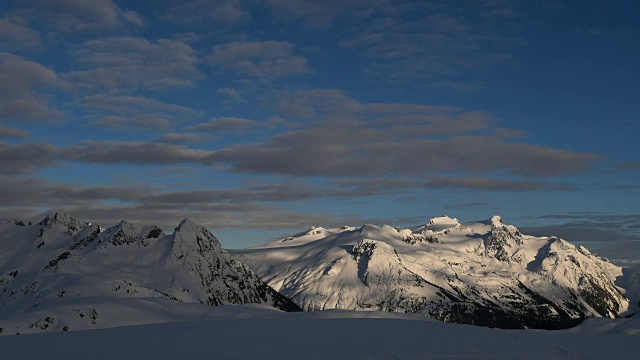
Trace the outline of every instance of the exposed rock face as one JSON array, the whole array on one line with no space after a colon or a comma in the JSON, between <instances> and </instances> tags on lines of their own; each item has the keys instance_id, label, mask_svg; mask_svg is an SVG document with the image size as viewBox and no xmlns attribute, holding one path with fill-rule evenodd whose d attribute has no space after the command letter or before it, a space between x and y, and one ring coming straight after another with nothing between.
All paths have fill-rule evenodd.
<instances>
[{"instance_id":1,"label":"exposed rock face","mask_svg":"<svg viewBox=\"0 0 640 360\"><path fill-rule=\"evenodd\" d=\"M300 311L298 306L266 284L248 267L226 251L208 230L188 220L183 220L171 235L154 226L141 227L125 221L106 229L87 223L82 223L62 213L56 213L31 226L7 223L0 226L0 327L5 328L5 333L74 329L80 320L88 323L84 327L99 326L106 321L110 326L134 324L151 310L160 322L165 314L161 310L150 307L149 302L171 310L171 317L179 316L183 304L221 305L226 304L266 304L285 311ZM100 316L106 312L117 313L120 306L129 316L120 318Z\"/></svg>"},{"instance_id":2,"label":"exposed rock face","mask_svg":"<svg viewBox=\"0 0 640 360\"><path fill-rule=\"evenodd\" d=\"M496 216L486 221L462 225L455 219L444 217L432 219L426 225L407 229L366 225L362 227L325 230L329 235L323 238L299 236L297 245L288 247L277 241L256 248L236 251L237 255L276 289L293 300L305 310L317 310L333 308L419 313L445 321L511 328L533 327L544 328L561 328L573 326L590 317L614 317L630 311L630 302L612 282L621 274L621 269L582 248L578 248L563 240L553 237L534 237L521 234L516 227L504 224L501 218Z\"/></svg>"}]
</instances>

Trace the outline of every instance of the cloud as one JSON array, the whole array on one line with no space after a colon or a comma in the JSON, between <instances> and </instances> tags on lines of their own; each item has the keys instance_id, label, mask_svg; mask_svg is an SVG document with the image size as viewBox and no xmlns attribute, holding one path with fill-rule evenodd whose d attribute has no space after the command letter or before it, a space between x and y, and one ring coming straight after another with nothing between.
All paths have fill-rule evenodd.
<instances>
[{"instance_id":1,"label":"cloud","mask_svg":"<svg viewBox=\"0 0 640 360\"><path fill-rule=\"evenodd\" d=\"M310 224L327 224L327 226L337 225L341 223L330 215L302 213L289 211L275 206L257 206L253 204L230 205L226 204L221 205L209 204L190 209L170 209L155 207L149 207L137 205L123 206L94 206L64 207L60 209L80 219L89 220L102 226L116 224L122 219L141 224L155 224L168 231L172 230L182 219L188 218L208 228L217 229L252 230L276 230L309 228Z\"/></svg>"},{"instance_id":2,"label":"cloud","mask_svg":"<svg viewBox=\"0 0 640 360\"><path fill-rule=\"evenodd\" d=\"M81 34L89 32L102 31L113 32L143 26L143 20L136 12L122 10L113 0L93 0L89 2L76 0L49 0L45 1L33 0L19 0L17 9L10 12L11 18L20 23L31 24L46 31Z\"/></svg>"},{"instance_id":3,"label":"cloud","mask_svg":"<svg viewBox=\"0 0 640 360\"><path fill-rule=\"evenodd\" d=\"M430 179L423 187L437 189L442 188L463 189L502 192L520 192L543 191L569 191L578 189L575 185L563 183L550 183L539 181L514 181L501 179L469 177L465 178L439 177L435 176Z\"/></svg>"},{"instance_id":4,"label":"cloud","mask_svg":"<svg viewBox=\"0 0 640 360\"><path fill-rule=\"evenodd\" d=\"M227 99L225 103L232 104L242 104L247 103L247 100L238 89L232 88L221 88L216 91L216 93L222 96Z\"/></svg>"},{"instance_id":5,"label":"cloud","mask_svg":"<svg viewBox=\"0 0 640 360\"><path fill-rule=\"evenodd\" d=\"M38 178L4 177L0 177L0 198L3 207L11 206L32 207L55 207L67 205L84 205L109 200L115 200L127 202L132 202L149 192L158 189L153 187L141 185L115 186L98 186L88 187L69 185L54 184L46 180Z\"/></svg>"},{"instance_id":6,"label":"cloud","mask_svg":"<svg viewBox=\"0 0 640 360\"><path fill-rule=\"evenodd\" d=\"M306 58L294 54L294 45L285 41L260 41L256 42L232 42L214 46L211 54L208 58L209 63L213 66L215 70L225 72L231 72L242 76L262 78L275 78L298 74L302 74L310 72Z\"/></svg>"},{"instance_id":7,"label":"cloud","mask_svg":"<svg viewBox=\"0 0 640 360\"><path fill-rule=\"evenodd\" d=\"M180 1L180 4L167 7L159 18L178 26L205 26L209 27L213 24L216 27L231 27L239 25L245 25L251 21L251 15L249 9L244 8L249 2L237 0L218 0L214 1L208 0L192 0L188 1Z\"/></svg>"},{"instance_id":8,"label":"cloud","mask_svg":"<svg viewBox=\"0 0 640 360\"><path fill-rule=\"evenodd\" d=\"M175 144L184 144L205 141L210 138L207 136L202 134L192 133L167 133L154 140L154 142L162 143Z\"/></svg>"},{"instance_id":9,"label":"cloud","mask_svg":"<svg viewBox=\"0 0 640 360\"><path fill-rule=\"evenodd\" d=\"M367 62L363 64L363 71L369 75L393 81L405 81L419 78L431 80L424 85L436 84L439 88L446 87L458 91L476 91L480 82L476 80L488 72L504 69L503 65L512 63L514 50L523 44L518 31L522 26L521 12L517 9L520 4L478 1L466 6L470 11L462 11L459 4L448 1L431 1L427 2L378 0L372 1L353 0L339 1L288 0L266 0L266 7L271 13L274 23L283 22L301 24L300 30L316 30L320 28L337 37L342 48L360 56L365 55ZM466 75L467 86L460 85L461 75ZM472 75L474 81L469 81L468 75Z\"/></svg>"},{"instance_id":10,"label":"cloud","mask_svg":"<svg viewBox=\"0 0 640 360\"><path fill-rule=\"evenodd\" d=\"M197 65L200 61L194 49L190 46L182 42L165 39L160 39L154 42L138 37L112 37L103 39L87 41L70 54L74 61L75 69L66 74L66 78L75 84L76 89L94 92L101 91L121 92L128 93L141 90L162 91L170 89L194 87L196 82L204 78L204 73L199 70Z\"/></svg>"},{"instance_id":11,"label":"cloud","mask_svg":"<svg viewBox=\"0 0 640 360\"><path fill-rule=\"evenodd\" d=\"M215 133L225 132L238 133L250 131L261 128L264 128L267 124L266 122L247 119L246 118L230 117L220 117L216 118L212 118L207 122L186 127L185 129L188 131L200 132Z\"/></svg>"},{"instance_id":12,"label":"cloud","mask_svg":"<svg viewBox=\"0 0 640 360\"><path fill-rule=\"evenodd\" d=\"M155 131L169 128L188 120L202 116L199 111L174 104L165 103L152 98L137 96L94 95L83 98L80 105L89 110L89 116L96 119L91 125L105 128L118 129L130 129L135 128Z\"/></svg>"},{"instance_id":13,"label":"cloud","mask_svg":"<svg viewBox=\"0 0 640 360\"><path fill-rule=\"evenodd\" d=\"M152 165L190 163L200 163L214 152L208 151L190 149L186 147L168 144L149 142L129 142L107 141L86 141L78 145L60 149L59 154L60 158L64 160L91 163L114 164L118 163L123 164L148 164Z\"/></svg>"},{"instance_id":14,"label":"cloud","mask_svg":"<svg viewBox=\"0 0 640 360\"><path fill-rule=\"evenodd\" d=\"M17 174L29 173L41 168L55 166L55 156L58 149L53 145L42 143L29 143L14 145L7 144L0 141L0 162L3 166L0 166L0 174L6 174L10 175Z\"/></svg>"},{"instance_id":15,"label":"cloud","mask_svg":"<svg viewBox=\"0 0 640 360\"><path fill-rule=\"evenodd\" d=\"M640 161L636 162L625 162L616 164L616 169L620 170L621 171L635 171L640 170Z\"/></svg>"},{"instance_id":16,"label":"cloud","mask_svg":"<svg viewBox=\"0 0 640 360\"><path fill-rule=\"evenodd\" d=\"M390 178L380 179L376 178L370 179L338 179L330 182L331 184L339 186L340 190L326 193L329 195L351 198L353 198L380 195L400 192L414 188L418 188L420 185L419 181L411 179L394 179Z\"/></svg>"},{"instance_id":17,"label":"cloud","mask_svg":"<svg viewBox=\"0 0 640 360\"><path fill-rule=\"evenodd\" d=\"M591 170L600 157L594 154L578 153L514 141L523 134L514 130L490 126L496 121L487 112L465 111L454 107L393 103L362 103L348 96L344 91L328 89L317 89L276 93L272 108L287 117L305 120L307 128L287 133L280 133L259 144L241 144L218 150L207 159L212 164L226 164L234 171L252 173L268 173L298 176L340 176L344 177L377 176L395 174L399 176L432 176L442 172L458 172L477 175L500 173L528 177L562 176ZM530 182L508 183L510 190L568 189L564 186ZM506 184L490 184L486 181L482 184L476 180L474 184L466 183L466 187L498 188Z\"/></svg>"},{"instance_id":18,"label":"cloud","mask_svg":"<svg viewBox=\"0 0 640 360\"><path fill-rule=\"evenodd\" d=\"M513 62L514 51L524 44L519 33L523 23L519 3L498 3L491 1L479 1L464 5L469 11L462 11L460 4L450 1L368 0L317 1L311 0L266 0L265 7L270 13L274 24L283 23L299 25L295 29L316 34L319 29L336 38L342 48L366 60L361 69L372 79L381 78L392 81L409 81L418 78L429 80L422 84L462 92L476 91L482 88L480 79L488 73L504 69L504 65Z\"/></svg>"},{"instance_id":19,"label":"cloud","mask_svg":"<svg viewBox=\"0 0 640 360\"><path fill-rule=\"evenodd\" d=\"M605 189L618 190L625 190L640 189L640 185L638 184L628 184L624 185L619 185L609 186L605 187Z\"/></svg>"},{"instance_id":20,"label":"cloud","mask_svg":"<svg viewBox=\"0 0 640 360\"><path fill-rule=\"evenodd\" d=\"M0 53L0 119L18 121L47 121L60 120L65 114L61 111L50 107L48 97L41 92L48 88L56 88L62 85L56 73L51 69L28 59L8 53Z\"/></svg>"},{"instance_id":21,"label":"cloud","mask_svg":"<svg viewBox=\"0 0 640 360\"><path fill-rule=\"evenodd\" d=\"M0 19L0 44L3 49L16 51L23 50L38 50L42 45L40 35L37 31L26 26L16 24L6 19Z\"/></svg>"},{"instance_id":22,"label":"cloud","mask_svg":"<svg viewBox=\"0 0 640 360\"><path fill-rule=\"evenodd\" d=\"M248 203L259 202L301 201L315 197L321 197L323 193L318 189L314 189L305 185L295 184L262 184L242 188L190 190L186 191L158 193L141 199L145 204L157 206L192 206L200 204L219 203L244 204Z\"/></svg>"},{"instance_id":23,"label":"cloud","mask_svg":"<svg viewBox=\"0 0 640 360\"><path fill-rule=\"evenodd\" d=\"M320 28L329 26L332 22L335 14L331 7L330 1L325 2L321 2L305 0L294 1L288 0L266 0L266 7L271 11L276 14L275 18L281 21L300 21L308 27L313 28Z\"/></svg>"},{"instance_id":24,"label":"cloud","mask_svg":"<svg viewBox=\"0 0 640 360\"><path fill-rule=\"evenodd\" d=\"M463 111L457 107L412 104L402 103L362 103L350 97L345 91L333 89L313 89L278 93L275 98L273 108L285 116L294 118L303 119L346 122L351 121L367 121L361 125L368 127L375 126L386 129L397 134L404 133L408 135L419 133L431 136L437 136L468 133L488 128L493 119L489 114L478 111Z\"/></svg>"},{"instance_id":25,"label":"cloud","mask_svg":"<svg viewBox=\"0 0 640 360\"><path fill-rule=\"evenodd\" d=\"M97 222L108 223L124 218L134 221L159 221L174 222L186 217L196 217L206 223L217 227L263 229L301 228L314 224L338 224L335 218L298 212L292 212L276 205L283 202L306 201L325 198L344 199L353 199L374 194L390 193L416 183L394 179L382 179L378 182L356 179L336 181L325 186L293 181L270 183L249 183L233 188L210 188L179 191L167 191L163 188L138 184L128 185L118 185L86 186L70 184L56 184L46 179L0 176L0 215L7 209L14 209L31 214L30 209L62 209L85 219Z\"/></svg>"},{"instance_id":26,"label":"cloud","mask_svg":"<svg viewBox=\"0 0 640 360\"><path fill-rule=\"evenodd\" d=\"M29 138L30 134L24 131L17 129L4 126L0 125L0 139L12 138L17 139L24 139Z\"/></svg>"},{"instance_id":27,"label":"cloud","mask_svg":"<svg viewBox=\"0 0 640 360\"><path fill-rule=\"evenodd\" d=\"M0 177L0 217L27 219L41 212L43 207L52 210L62 210L78 218L107 226L114 224L123 219L144 224L156 224L168 230L172 229L182 218L189 218L208 227L231 229L264 229L305 228L313 224L333 224L338 223L334 217L320 214L310 214L298 211L294 212L273 205L255 202L259 201L278 201L289 198L295 200L312 195L307 188L288 184L257 185L249 188L195 190L179 192L164 192L159 188L141 185L111 186L95 186L89 187L55 184L43 179L11 177ZM120 203L114 205L114 200Z\"/></svg>"},{"instance_id":28,"label":"cloud","mask_svg":"<svg viewBox=\"0 0 640 360\"><path fill-rule=\"evenodd\" d=\"M392 80L405 80L418 78L439 79L454 79L461 74L465 74L491 71L513 60L508 48L519 41L513 35L509 35L509 23L503 23L501 28L458 14L451 8L441 11L408 7L398 7L399 11L387 12L372 21L367 22L365 26L350 37L339 42L343 48L353 51L364 52L370 59L374 59L367 69L370 75L386 77Z\"/></svg>"},{"instance_id":29,"label":"cloud","mask_svg":"<svg viewBox=\"0 0 640 360\"><path fill-rule=\"evenodd\" d=\"M505 173L510 175L540 177L568 175L591 170L600 157L589 153L578 153L542 146L507 141L497 136L484 135L455 137L440 139L431 137L429 133L417 132L412 135L403 129L399 132L392 129L378 129L357 123L336 122L330 124L277 135L262 143L241 145L218 150L206 160L212 164L219 163L226 164L234 171L250 173L268 173L298 176L340 176L355 177L400 175L409 176L433 175L442 172L459 172L469 174Z\"/></svg>"}]
</instances>

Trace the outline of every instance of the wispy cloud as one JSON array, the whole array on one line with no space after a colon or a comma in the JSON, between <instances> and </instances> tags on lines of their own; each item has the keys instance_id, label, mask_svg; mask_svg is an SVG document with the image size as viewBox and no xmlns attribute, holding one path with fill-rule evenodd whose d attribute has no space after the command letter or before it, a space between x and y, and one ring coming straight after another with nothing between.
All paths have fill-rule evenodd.
<instances>
[{"instance_id":1,"label":"wispy cloud","mask_svg":"<svg viewBox=\"0 0 640 360\"><path fill-rule=\"evenodd\" d=\"M213 23L215 27L235 27L239 25L244 25L251 21L251 15L250 11L247 7L254 4L252 1L249 2L237 0L218 0L214 1L206 0L182 0L175 4L163 9L160 18L165 21L175 25L184 27L205 26L210 27Z\"/></svg>"},{"instance_id":2,"label":"wispy cloud","mask_svg":"<svg viewBox=\"0 0 640 360\"><path fill-rule=\"evenodd\" d=\"M65 33L72 33L79 35L98 31L117 32L129 28L141 27L145 23L139 14L133 11L123 10L112 0L93 0L89 2L73 0L49 0L45 1L33 0L19 0L17 8L10 13L10 17L20 24L30 24L46 31Z\"/></svg>"},{"instance_id":3,"label":"wispy cloud","mask_svg":"<svg viewBox=\"0 0 640 360\"><path fill-rule=\"evenodd\" d=\"M199 163L203 162L205 158L213 153L212 151L196 150L181 146L176 145L151 142L129 142L107 141L85 141L78 145L63 148L58 151L59 157L68 161L74 161L90 163L151 164L159 165L164 164Z\"/></svg>"},{"instance_id":4,"label":"wispy cloud","mask_svg":"<svg viewBox=\"0 0 640 360\"><path fill-rule=\"evenodd\" d=\"M106 128L117 129L144 129L155 131L167 129L178 125L182 123L196 119L201 116L200 112L180 105L165 103L149 97L137 96L94 95L85 97L79 103L89 111L89 116L95 119L90 125Z\"/></svg>"},{"instance_id":5,"label":"wispy cloud","mask_svg":"<svg viewBox=\"0 0 640 360\"><path fill-rule=\"evenodd\" d=\"M173 144L186 144L206 141L211 138L205 134L195 133L182 133L170 132L172 133L167 133L155 139L154 142Z\"/></svg>"},{"instance_id":6,"label":"wispy cloud","mask_svg":"<svg viewBox=\"0 0 640 360\"><path fill-rule=\"evenodd\" d=\"M455 136L446 138L435 138L418 129L412 132L407 128L397 128L371 127L365 122L336 121L296 131L276 135L262 143L236 146L218 150L207 159L212 163L228 164L233 171L252 173L269 173L298 176L387 176L391 174L410 176L436 174L443 172L460 172L468 174L488 174L497 172L526 177L559 176L594 170L593 166L600 158L597 154L577 153L544 146L514 142L494 135Z\"/></svg>"},{"instance_id":7,"label":"wispy cloud","mask_svg":"<svg viewBox=\"0 0 640 360\"><path fill-rule=\"evenodd\" d=\"M9 20L0 18L0 44L3 49L12 51L29 50L37 50L41 48L42 44L40 33L35 30L27 26L14 23Z\"/></svg>"},{"instance_id":8,"label":"wispy cloud","mask_svg":"<svg viewBox=\"0 0 640 360\"><path fill-rule=\"evenodd\" d=\"M25 139L29 137L30 135L29 133L18 129L13 128L0 125L0 140L3 139L11 138L18 139Z\"/></svg>"},{"instance_id":9,"label":"wispy cloud","mask_svg":"<svg viewBox=\"0 0 640 360\"><path fill-rule=\"evenodd\" d=\"M52 107L49 100L43 91L44 89L61 87L62 83L55 71L34 61L8 53L0 53L0 116L3 120L24 121L53 121L60 120L63 116L63 112Z\"/></svg>"},{"instance_id":10,"label":"wispy cloud","mask_svg":"<svg viewBox=\"0 0 640 360\"><path fill-rule=\"evenodd\" d=\"M0 174L7 174L12 175L32 172L39 169L56 165L55 156L57 149L55 146L44 143L30 143L11 145L0 141L0 163L3 163L0 167Z\"/></svg>"},{"instance_id":11,"label":"wispy cloud","mask_svg":"<svg viewBox=\"0 0 640 360\"><path fill-rule=\"evenodd\" d=\"M154 42L138 37L111 37L103 39L87 41L71 53L76 68L66 74L66 78L74 84L77 89L91 91L105 91L129 93L142 90L163 91L170 89L193 87L198 80L203 79L206 75L196 67L200 60L192 47L182 42L165 39L160 39Z\"/></svg>"},{"instance_id":12,"label":"wispy cloud","mask_svg":"<svg viewBox=\"0 0 640 360\"><path fill-rule=\"evenodd\" d=\"M260 121L236 117L216 117L218 118L213 118L206 122L186 127L185 130L195 132L205 132L213 134L220 133L239 133L258 130L263 128L268 125L267 121Z\"/></svg>"},{"instance_id":13,"label":"wispy cloud","mask_svg":"<svg viewBox=\"0 0 640 360\"><path fill-rule=\"evenodd\" d=\"M580 189L576 185L565 183L550 183L541 181L521 180L517 181L492 178L464 177L465 178L443 177L436 176L431 178L424 186L428 188L441 188L462 189L488 191L501 192L520 192L543 191L571 191Z\"/></svg>"},{"instance_id":14,"label":"wispy cloud","mask_svg":"<svg viewBox=\"0 0 640 360\"><path fill-rule=\"evenodd\" d=\"M478 1L465 6L473 11L460 11L460 4L444 1L431 1L427 2L379 0L373 1L349 0L345 1L281 0L267 0L266 5L276 22L295 23L308 30L331 30L334 24L341 24L335 35L340 39L339 44L344 49L366 55L368 60L363 69L370 75L394 81L406 81L417 78L433 80L425 83L453 84L452 80L463 74L467 75L482 72L493 71L513 61L513 49L521 46L523 42L518 33L520 14L517 3L498 3L491 1ZM466 86L465 91L476 90L477 87Z\"/></svg>"},{"instance_id":15,"label":"wispy cloud","mask_svg":"<svg viewBox=\"0 0 640 360\"><path fill-rule=\"evenodd\" d=\"M394 134L406 133L410 136L417 134L423 134L431 136L437 136L468 133L488 128L493 120L489 113L477 111L464 111L456 107L446 106L397 103L363 103L352 98L345 91L334 89L312 89L290 92L280 92L276 94L273 108L285 116L298 119L307 119L319 121L334 121L341 122L366 121L359 125L368 128L374 126L380 128L385 128Z\"/></svg>"}]
</instances>

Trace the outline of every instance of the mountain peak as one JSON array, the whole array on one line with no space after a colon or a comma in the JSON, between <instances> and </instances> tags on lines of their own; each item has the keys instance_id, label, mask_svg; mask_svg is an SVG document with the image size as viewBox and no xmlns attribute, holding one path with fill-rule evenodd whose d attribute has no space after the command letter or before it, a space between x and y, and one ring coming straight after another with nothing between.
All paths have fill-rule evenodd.
<instances>
[{"instance_id":1,"label":"mountain peak","mask_svg":"<svg viewBox=\"0 0 640 360\"><path fill-rule=\"evenodd\" d=\"M58 211L52 214L47 214L44 219L39 222L39 225L46 226L52 224L58 224L65 225L71 223L77 223L77 220L66 213Z\"/></svg>"},{"instance_id":2,"label":"mountain peak","mask_svg":"<svg viewBox=\"0 0 640 360\"><path fill-rule=\"evenodd\" d=\"M298 244L257 247L236 252L264 278L303 308L311 310L332 308L408 312L420 313L440 320L503 327L526 327L561 328L575 325L585 317L622 315L629 309L630 303L615 286L613 275L620 271L615 266L555 238L523 235L515 226L505 224L500 216L461 225L454 218L442 216L430 220L429 224L408 228L366 225L309 242L302 246Z\"/></svg>"},{"instance_id":3,"label":"mountain peak","mask_svg":"<svg viewBox=\"0 0 640 360\"><path fill-rule=\"evenodd\" d=\"M80 230L82 227L81 223L77 220L69 215L63 212L56 212L53 214L47 214L44 219L37 224L43 227L51 228L55 225L58 225L64 227L67 235L71 235L76 232Z\"/></svg>"},{"instance_id":4,"label":"mountain peak","mask_svg":"<svg viewBox=\"0 0 640 360\"><path fill-rule=\"evenodd\" d=\"M504 223L501 217L502 216L494 215L489 221L493 228L499 228L505 225L504 224Z\"/></svg>"},{"instance_id":5,"label":"mountain peak","mask_svg":"<svg viewBox=\"0 0 640 360\"><path fill-rule=\"evenodd\" d=\"M446 215L441 215L443 216L433 218L429 220L427 226L434 225L455 225L459 224L459 222L457 218L450 218L450 217Z\"/></svg>"},{"instance_id":6,"label":"mountain peak","mask_svg":"<svg viewBox=\"0 0 640 360\"><path fill-rule=\"evenodd\" d=\"M122 325L132 325L156 320L175 319L179 316L192 314L200 305L247 304L266 304L285 311L300 311L299 307L267 285L246 265L223 249L216 239L208 230L188 220L182 221L173 235L165 235L159 227L131 223L124 220L102 232L98 225L85 225L71 234L69 227L63 226L76 221L59 213L48 215L39 227L5 227L11 231L0 231L0 295L0 327L21 333L45 331L75 330ZM41 234L34 243L33 239L35 231Z\"/></svg>"},{"instance_id":7,"label":"mountain peak","mask_svg":"<svg viewBox=\"0 0 640 360\"><path fill-rule=\"evenodd\" d=\"M197 224L193 221L187 218L184 218L175 229L175 232L186 231L190 230L191 231L198 231L198 227L199 228L203 227Z\"/></svg>"}]
</instances>

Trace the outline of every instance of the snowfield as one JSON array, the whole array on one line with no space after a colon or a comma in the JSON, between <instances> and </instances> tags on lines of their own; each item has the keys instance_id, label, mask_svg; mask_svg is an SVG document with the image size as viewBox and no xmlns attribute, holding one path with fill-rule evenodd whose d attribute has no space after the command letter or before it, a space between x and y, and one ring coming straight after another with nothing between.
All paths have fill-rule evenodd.
<instances>
[{"instance_id":1,"label":"snowfield","mask_svg":"<svg viewBox=\"0 0 640 360\"><path fill-rule=\"evenodd\" d=\"M496 360L505 359L637 359L639 335L605 334L599 330L595 333L539 330L505 330L465 325L444 323L417 315L377 312L364 312L340 310L329 310L310 313L286 313L259 305L226 306L214 307L206 320L133 326L98 330L24 335L0 337L0 347L3 359L111 359L128 360L151 359L160 360L191 359L492 359ZM640 335L637 318L635 332ZM613 323L620 320L600 319Z\"/></svg>"}]
</instances>

